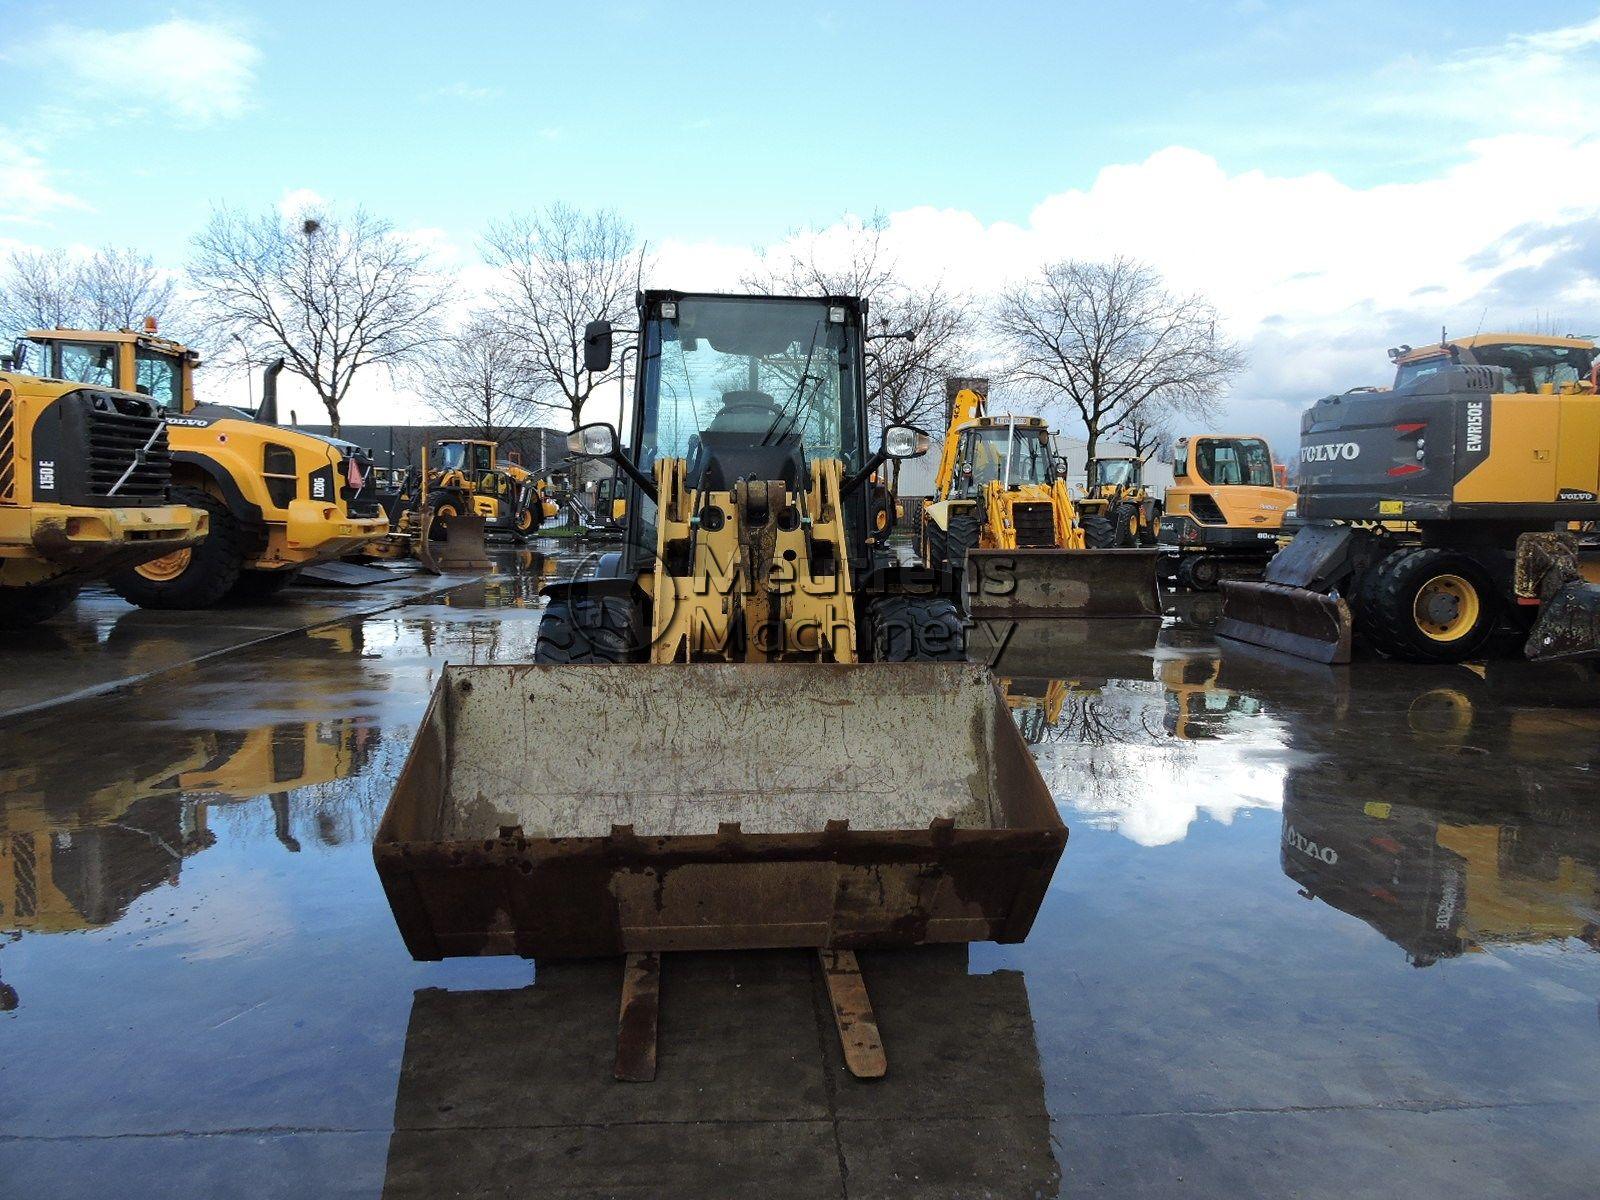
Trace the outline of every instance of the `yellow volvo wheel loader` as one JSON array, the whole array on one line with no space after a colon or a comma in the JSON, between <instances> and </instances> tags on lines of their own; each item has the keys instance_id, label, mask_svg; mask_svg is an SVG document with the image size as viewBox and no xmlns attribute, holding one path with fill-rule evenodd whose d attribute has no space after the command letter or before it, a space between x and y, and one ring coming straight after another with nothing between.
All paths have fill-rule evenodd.
<instances>
[{"instance_id":1,"label":"yellow volvo wheel loader","mask_svg":"<svg viewBox=\"0 0 1600 1200\"><path fill-rule=\"evenodd\" d=\"M52 377L136 394L155 406L165 422L170 448L173 498L208 515L208 532L200 542L114 573L108 582L125 600L149 608L194 609L210 607L229 595L264 596L277 591L306 566L333 561L385 536L389 525L375 498L370 454L348 442L281 427L276 422L276 381L282 359L266 368L261 407L255 415L226 405L196 404L192 379L199 355L180 344L148 332L111 331L31 330L25 338L46 357Z\"/></svg>"},{"instance_id":2,"label":"yellow volvo wheel loader","mask_svg":"<svg viewBox=\"0 0 1600 1200\"><path fill-rule=\"evenodd\" d=\"M870 448L864 388L865 301L849 297L736 296L650 291L639 294L637 375L627 452L612 426L590 423L571 435L575 455L609 459L632 483L624 543L575 578L547 587L534 664L447 668L376 836L375 861L408 949L421 960L462 954L626 955L615 1067L619 1079L653 1079L662 951L794 947L817 950L852 1072L881 1076L885 1057L853 950L861 947L1025 938L1065 842L1066 830L986 668L963 661L965 629L956 605L926 568L901 566L874 535L868 480L883 462L926 452L926 434L894 425ZM611 324L594 321L586 332L586 368L599 372L612 365Z\"/></svg>"},{"instance_id":3,"label":"yellow volvo wheel loader","mask_svg":"<svg viewBox=\"0 0 1600 1200\"><path fill-rule=\"evenodd\" d=\"M950 419L932 497L923 503L922 552L925 563L958 578L973 616L1152 616L1160 614L1154 549L1090 549L1065 480L1058 474L1047 423L1036 416L988 415L986 380L958 380L950 382Z\"/></svg>"},{"instance_id":4,"label":"yellow volvo wheel loader","mask_svg":"<svg viewBox=\"0 0 1600 1200\"><path fill-rule=\"evenodd\" d=\"M1295 493L1279 485L1267 441L1254 435L1205 434L1177 439L1173 450L1174 483L1167 490L1158 539L1164 557L1165 575L1179 587L1196 591L1215 591L1223 577L1257 576L1276 552L1285 516L1295 507Z\"/></svg>"},{"instance_id":5,"label":"yellow volvo wheel loader","mask_svg":"<svg viewBox=\"0 0 1600 1200\"><path fill-rule=\"evenodd\" d=\"M1357 636L1388 657L1421 661L1462 661L1481 653L1499 627L1527 634L1525 654L1536 661L1600 656L1600 543L1593 532L1600 513L1600 396L1596 394L1596 346L1588 339L1512 334L1484 334L1417 350L1407 347L1391 352L1398 368L1392 390L1363 389L1320 399L1302 418L1298 515L1304 525L1269 565L1261 583L1226 582L1220 634L1325 662L1348 662Z\"/></svg>"},{"instance_id":6,"label":"yellow volvo wheel loader","mask_svg":"<svg viewBox=\"0 0 1600 1200\"><path fill-rule=\"evenodd\" d=\"M1143 479L1144 460L1133 455L1094 458L1087 463L1085 495L1077 501L1077 509L1087 545L1093 548L1121 548L1156 545L1162 510L1162 504L1152 496Z\"/></svg>"},{"instance_id":7,"label":"yellow volvo wheel loader","mask_svg":"<svg viewBox=\"0 0 1600 1200\"><path fill-rule=\"evenodd\" d=\"M41 362L37 374L29 373L29 347L20 342L11 355L0 359L0 630L21 628L48 619L69 604L83 583L192 546L207 533L206 511L170 500L172 466L167 431L160 409L146 397L116 388L110 379L87 383L59 377Z\"/></svg>"}]
</instances>

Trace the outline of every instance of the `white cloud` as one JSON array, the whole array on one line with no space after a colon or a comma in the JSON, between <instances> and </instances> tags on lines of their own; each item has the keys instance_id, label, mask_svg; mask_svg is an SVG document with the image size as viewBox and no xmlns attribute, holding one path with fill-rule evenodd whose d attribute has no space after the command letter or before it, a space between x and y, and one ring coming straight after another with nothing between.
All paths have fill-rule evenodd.
<instances>
[{"instance_id":1,"label":"white cloud","mask_svg":"<svg viewBox=\"0 0 1600 1200\"><path fill-rule=\"evenodd\" d=\"M248 105L260 52L239 34L222 25L177 18L156 24L120 31L64 25L50 26L18 56L43 74L66 73L85 92L110 105L117 114L145 108L162 109L190 124L240 116Z\"/></svg>"},{"instance_id":2,"label":"white cloud","mask_svg":"<svg viewBox=\"0 0 1600 1200\"><path fill-rule=\"evenodd\" d=\"M0 128L0 222L35 223L47 212L66 209L86 210L91 207L83 200L62 190L56 183L51 168L20 139L4 128Z\"/></svg>"},{"instance_id":3,"label":"white cloud","mask_svg":"<svg viewBox=\"0 0 1600 1200\"><path fill-rule=\"evenodd\" d=\"M328 200L321 194L310 188L301 187L286 189L280 196L275 206L281 218L287 221L298 218L307 213L320 211L328 208Z\"/></svg>"}]
</instances>

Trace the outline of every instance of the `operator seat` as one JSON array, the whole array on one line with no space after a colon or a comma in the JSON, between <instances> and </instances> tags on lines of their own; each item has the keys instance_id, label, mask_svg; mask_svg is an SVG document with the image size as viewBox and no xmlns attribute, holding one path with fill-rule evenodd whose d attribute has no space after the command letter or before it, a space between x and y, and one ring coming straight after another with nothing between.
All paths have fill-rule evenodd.
<instances>
[{"instance_id":1,"label":"operator seat","mask_svg":"<svg viewBox=\"0 0 1600 1200\"><path fill-rule=\"evenodd\" d=\"M804 455L795 412L784 415L772 396L762 391L740 390L723 393L721 408L703 430L692 437L685 472L687 486L696 490L728 491L737 479L760 481L780 480L791 490L803 486Z\"/></svg>"}]
</instances>

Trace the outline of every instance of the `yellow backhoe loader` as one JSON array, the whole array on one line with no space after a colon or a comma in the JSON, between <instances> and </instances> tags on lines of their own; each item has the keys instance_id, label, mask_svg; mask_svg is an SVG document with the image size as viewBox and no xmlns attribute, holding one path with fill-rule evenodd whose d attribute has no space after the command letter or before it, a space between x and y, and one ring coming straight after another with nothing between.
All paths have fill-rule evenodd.
<instances>
[{"instance_id":1,"label":"yellow backhoe loader","mask_svg":"<svg viewBox=\"0 0 1600 1200\"><path fill-rule=\"evenodd\" d=\"M1270 449L1264 439L1251 435L1206 434L1177 439L1173 456L1174 484L1167 489L1158 540L1164 556L1165 575L1179 587L1197 591L1214 591L1223 577L1258 576L1277 549L1285 515L1295 507L1295 493L1278 485Z\"/></svg>"},{"instance_id":2,"label":"yellow backhoe loader","mask_svg":"<svg viewBox=\"0 0 1600 1200\"><path fill-rule=\"evenodd\" d=\"M933 496L923 503L922 548L924 563L958 578L973 616L1159 616L1154 549L1090 549L1065 480L1058 475L1047 424L1038 416L988 415L986 381L965 379L947 382L950 418Z\"/></svg>"},{"instance_id":3,"label":"yellow backhoe loader","mask_svg":"<svg viewBox=\"0 0 1600 1200\"><path fill-rule=\"evenodd\" d=\"M0 630L18 629L48 619L69 604L83 583L191 547L206 535L208 515L203 509L171 501L172 458L161 410L148 398L116 386L114 379L74 380L57 375L38 350L21 341L10 355L0 358Z\"/></svg>"},{"instance_id":4,"label":"yellow backhoe loader","mask_svg":"<svg viewBox=\"0 0 1600 1200\"><path fill-rule=\"evenodd\" d=\"M373 495L371 455L351 443L276 425L276 378L284 363L279 359L265 370L262 405L254 415L228 406L196 403L192 379L199 355L180 344L157 336L152 325L145 332L34 330L25 335L32 352L45 356L50 377L96 388L112 388L145 398L164 420L171 451L172 499L206 513L209 528L201 541L113 573L107 582L127 601L149 608L194 609L211 607L228 595L263 596L276 592L307 566L333 561L385 536L389 525Z\"/></svg>"},{"instance_id":5,"label":"yellow backhoe loader","mask_svg":"<svg viewBox=\"0 0 1600 1200\"><path fill-rule=\"evenodd\" d=\"M1526 635L1525 655L1539 661L1600 657L1600 544L1600 404L1595 343L1588 339L1519 334L1483 334L1416 350L1405 346L1391 352L1397 370L1392 390L1363 389L1325 397L1302 417L1296 537L1269 563L1261 583L1226 582L1219 634L1324 662L1348 662L1356 636L1387 657L1421 661L1462 661L1481 653L1499 628Z\"/></svg>"},{"instance_id":6,"label":"yellow backhoe loader","mask_svg":"<svg viewBox=\"0 0 1600 1200\"><path fill-rule=\"evenodd\" d=\"M1085 493L1076 503L1087 546L1094 548L1121 548L1156 545L1163 505L1151 495L1143 479L1144 460L1134 455L1092 458L1087 464Z\"/></svg>"}]
</instances>

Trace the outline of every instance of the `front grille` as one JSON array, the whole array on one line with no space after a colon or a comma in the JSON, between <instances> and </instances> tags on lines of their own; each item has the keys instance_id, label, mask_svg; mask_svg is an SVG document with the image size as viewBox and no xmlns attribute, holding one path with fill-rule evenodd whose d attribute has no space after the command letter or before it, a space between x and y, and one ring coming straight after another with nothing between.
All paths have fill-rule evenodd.
<instances>
[{"instance_id":1,"label":"front grille","mask_svg":"<svg viewBox=\"0 0 1600 1200\"><path fill-rule=\"evenodd\" d=\"M166 431L153 404L141 399L107 393L86 393L83 397L87 446L85 480L88 497L121 502L165 498L171 474L171 458ZM139 452L144 451L143 462L138 461Z\"/></svg>"},{"instance_id":2,"label":"front grille","mask_svg":"<svg viewBox=\"0 0 1600 1200\"><path fill-rule=\"evenodd\" d=\"M1056 543L1053 505L1049 503L1023 503L1013 506L1013 520L1018 547L1054 547Z\"/></svg>"},{"instance_id":3,"label":"front grille","mask_svg":"<svg viewBox=\"0 0 1600 1200\"><path fill-rule=\"evenodd\" d=\"M1190 496L1190 514L1197 523L1220 525L1226 523L1226 518L1220 507L1212 496L1206 493L1198 492Z\"/></svg>"},{"instance_id":4,"label":"front grille","mask_svg":"<svg viewBox=\"0 0 1600 1200\"><path fill-rule=\"evenodd\" d=\"M0 387L0 502L9 502L15 499L15 393L10 387Z\"/></svg>"}]
</instances>

